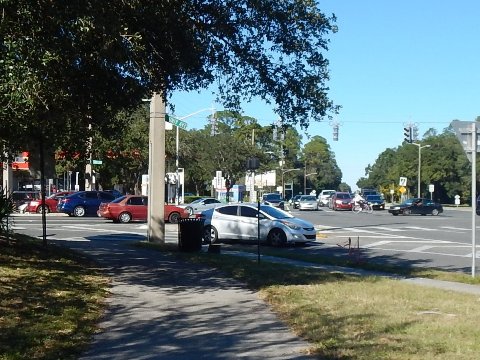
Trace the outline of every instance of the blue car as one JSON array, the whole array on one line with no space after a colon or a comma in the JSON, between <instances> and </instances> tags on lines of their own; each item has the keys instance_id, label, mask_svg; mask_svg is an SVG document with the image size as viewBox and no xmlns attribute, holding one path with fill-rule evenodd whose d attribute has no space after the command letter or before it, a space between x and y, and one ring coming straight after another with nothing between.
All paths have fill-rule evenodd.
<instances>
[{"instance_id":1,"label":"blue car","mask_svg":"<svg viewBox=\"0 0 480 360\"><path fill-rule=\"evenodd\" d=\"M113 193L101 191L79 191L67 196L57 203L57 211L65 213L70 216L81 217L89 215L90 216L97 216L97 211L101 202L111 202L116 198Z\"/></svg>"}]
</instances>

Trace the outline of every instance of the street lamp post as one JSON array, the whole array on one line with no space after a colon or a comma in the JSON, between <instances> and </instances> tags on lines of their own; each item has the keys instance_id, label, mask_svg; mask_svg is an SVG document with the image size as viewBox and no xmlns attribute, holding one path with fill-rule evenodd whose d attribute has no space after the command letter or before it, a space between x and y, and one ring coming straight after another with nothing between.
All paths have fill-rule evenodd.
<instances>
[{"instance_id":1,"label":"street lamp post","mask_svg":"<svg viewBox=\"0 0 480 360\"><path fill-rule=\"evenodd\" d=\"M318 173L308 173L307 175L306 171L306 167L305 169L304 176L304 195L306 195L306 183L307 177L312 175L316 175Z\"/></svg>"},{"instance_id":2,"label":"street lamp post","mask_svg":"<svg viewBox=\"0 0 480 360\"><path fill-rule=\"evenodd\" d=\"M176 153L175 157L176 175L176 188L175 205L179 204L179 192L180 187L179 180L179 128L180 127L176 126ZM197 114L208 110L209 111L215 112L215 110L212 106L212 108L205 108L192 113L182 117L177 118L180 120L183 120ZM183 201L183 197L182 195L182 199Z\"/></svg>"},{"instance_id":3,"label":"street lamp post","mask_svg":"<svg viewBox=\"0 0 480 360\"><path fill-rule=\"evenodd\" d=\"M418 147L418 176L417 193L417 197L420 198L421 196L421 188L420 190L421 182L421 149L430 147L432 146L428 144L428 145L421 146L421 144L415 143L411 143L414 145Z\"/></svg>"},{"instance_id":4,"label":"street lamp post","mask_svg":"<svg viewBox=\"0 0 480 360\"><path fill-rule=\"evenodd\" d=\"M282 169L282 198L285 199L285 191L284 184L285 186L284 179L284 174L293 171L297 171L302 169L294 168L296 169Z\"/></svg>"}]
</instances>

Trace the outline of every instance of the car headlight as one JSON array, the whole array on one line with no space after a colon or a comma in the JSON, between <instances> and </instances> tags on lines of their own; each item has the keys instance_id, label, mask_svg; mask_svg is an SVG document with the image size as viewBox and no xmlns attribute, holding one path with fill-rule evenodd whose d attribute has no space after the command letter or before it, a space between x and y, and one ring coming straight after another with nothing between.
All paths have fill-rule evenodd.
<instances>
[{"instance_id":1,"label":"car headlight","mask_svg":"<svg viewBox=\"0 0 480 360\"><path fill-rule=\"evenodd\" d=\"M398 206L393 206L395 207L391 207L391 209L395 210L399 210L401 208Z\"/></svg>"},{"instance_id":2,"label":"car headlight","mask_svg":"<svg viewBox=\"0 0 480 360\"><path fill-rule=\"evenodd\" d=\"M287 221L283 220L280 222L291 229L296 230L300 230L301 228L302 227L294 223Z\"/></svg>"}]
</instances>

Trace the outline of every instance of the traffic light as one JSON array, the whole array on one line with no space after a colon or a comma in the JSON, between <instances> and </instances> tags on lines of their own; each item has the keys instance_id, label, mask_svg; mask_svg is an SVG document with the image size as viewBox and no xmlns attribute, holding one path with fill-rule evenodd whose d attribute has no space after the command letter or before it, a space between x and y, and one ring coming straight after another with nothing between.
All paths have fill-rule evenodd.
<instances>
[{"instance_id":1,"label":"traffic light","mask_svg":"<svg viewBox=\"0 0 480 360\"><path fill-rule=\"evenodd\" d=\"M404 130L404 141L410 143L412 143L412 127L405 127Z\"/></svg>"},{"instance_id":2,"label":"traffic light","mask_svg":"<svg viewBox=\"0 0 480 360\"><path fill-rule=\"evenodd\" d=\"M333 141L338 141L339 131L339 126L337 125L336 124L333 128Z\"/></svg>"}]
</instances>

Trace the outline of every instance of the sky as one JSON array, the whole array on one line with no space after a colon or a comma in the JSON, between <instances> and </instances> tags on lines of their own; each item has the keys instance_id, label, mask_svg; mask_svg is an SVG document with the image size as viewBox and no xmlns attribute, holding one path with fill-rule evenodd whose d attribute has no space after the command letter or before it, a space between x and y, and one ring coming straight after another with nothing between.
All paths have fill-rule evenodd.
<instances>
[{"instance_id":1,"label":"sky","mask_svg":"<svg viewBox=\"0 0 480 360\"><path fill-rule=\"evenodd\" d=\"M335 104L343 106L335 120L339 125L339 141L333 141L333 129L328 119L318 122L311 122L307 132L297 128L306 143L309 136L320 135L326 139L343 174L342 180L356 190L358 179L365 176L365 168L374 162L385 149L399 147L404 139L403 128L410 122L418 126L420 137L432 127L441 133L453 120L474 121L480 112L476 107L479 102L480 70L480 29L478 18L480 11L480 2L469 0L448 1L444 0L404 0L399 2L380 0L326 0L318 0L319 8L327 15L335 14L339 31L330 36L329 51L324 53L330 63L329 97ZM200 93L175 93L171 100L175 107L177 116L185 116L204 109L214 107L217 111L224 108L214 102L214 97L208 90ZM279 120L272 107L260 101L243 105L244 114L256 118L263 127ZM185 119L189 128L204 128L210 111L202 111Z\"/></svg>"}]
</instances>

